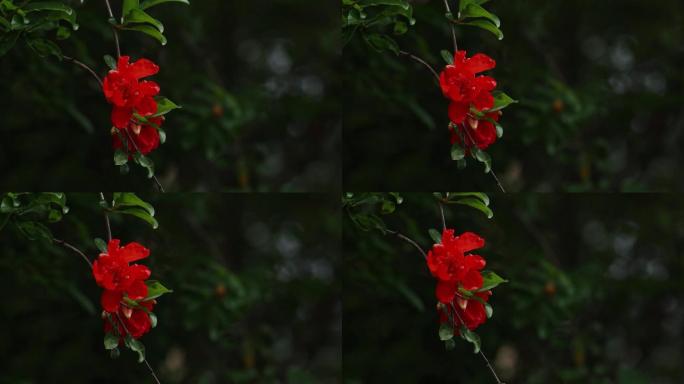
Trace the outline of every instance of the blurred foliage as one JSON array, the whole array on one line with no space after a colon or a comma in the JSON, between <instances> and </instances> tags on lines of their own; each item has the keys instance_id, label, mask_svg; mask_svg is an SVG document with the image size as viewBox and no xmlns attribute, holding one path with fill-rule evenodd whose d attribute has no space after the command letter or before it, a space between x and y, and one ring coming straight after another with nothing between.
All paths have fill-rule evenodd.
<instances>
[{"instance_id":1,"label":"blurred foliage","mask_svg":"<svg viewBox=\"0 0 684 384\"><path fill-rule=\"evenodd\" d=\"M500 195L492 198L491 205L495 215L491 220L461 205L448 205L445 212L447 225L458 231L472 231L486 238L487 246L478 253L487 259L487 267L497 271L511 282L498 288L489 301L494 310L494 316L478 329L484 349L505 383L616 383L620 384L679 383L684 375L680 362L684 356L684 283L681 279L684 269L681 251L684 246L684 202L676 195L561 195L527 194L523 195ZM363 231L347 217L343 224L344 300L343 354L345 383L377 382L414 383L420 382L487 383L494 381L479 355L473 355L471 345L459 339L454 350L447 352L435 333L438 323L434 296L435 284L420 254L414 247L389 233ZM403 203L392 213L381 216L386 227L412 238L425 249L433 243L427 229L441 227L441 220L435 197L430 194L402 193Z\"/></svg>"},{"instance_id":2,"label":"blurred foliage","mask_svg":"<svg viewBox=\"0 0 684 384\"><path fill-rule=\"evenodd\" d=\"M458 47L472 53L485 52L498 62L492 73L500 86L521 102L505 111L501 121L507 132L490 150L495 170L508 190L547 191L592 191L599 190L646 191L677 190L684 186L677 175L682 156L684 118L681 107L683 78L679 69L684 60L681 42L684 37L684 2L673 0L660 1L657 6L638 0L590 2L579 0L552 2L495 0L486 3L487 10L499 17L505 38L500 41L487 31L457 26ZM497 189L495 182L478 167L459 170L449 157L447 103L427 70L419 64L390 52L379 52L369 47L361 32L345 41L343 52L344 168L344 185L347 190L403 190L458 189L493 191ZM442 1L415 0L411 2L414 25L397 35L391 28L381 29L402 49L417 55L438 68L442 65L440 50L451 49L451 36Z\"/></svg>"},{"instance_id":3,"label":"blurred foliage","mask_svg":"<svg viewBox=\"0 0 684 384\"><path fill-rule=\"evenodd\" d=\"M159 64L161 71L155 78L166 96L184 107L166 120L167 143L151 156L162 184L169 190L320 191L339 183L340 173L339 143L340 137L339 104L333 96L336 85L335 64L339 51L339 29L334 26L338 16L335 5L323 2L314 4L303 0L274 0L266 7L257 2L229 2L217 0L202 0L186 5L163 5L145 10L164 23L164 31L168 44L162 48L158 41L137 31L120 31L122 51L136 59L144 56ZM70 188L76 191L155 188L140 168L122 176L112 162L109 109L96 82L81 68L55 58L42 58L25 44L16 44L0 61L0 72L5 80L0 100L0 171L3 175L0 187L45 190ZM45 34L64 54L82 61L103 75L107 69L102 56L116 53L104 1L71 1L80 28L64 41ZM122 15L121 1L113 1L114 15Z\"/></svg>"},{"instance_id":4,"label":"blurred foliage","mask_svg":"<svg viewBox=\"0 0 684 384\"><path fill-rule=\"evenodd\" d=\"M153 230L147 222L125 215L111 215L113 236L125 242L136 241L151 249L151 256L143 262L175 293L164 297L156 308L159 325L142 339L147 349L147 358L164 383L337 383L341 374L341 323L340 284L337 275L340 228L337 202L319 195L283 195L175 194L145 198L155 209L160 228ZM5 293L0 318L3 325L0 337L1 383L40 383L67 377L70 383L148 383L152 380L145 366L137 363L135 354L123 353L114 361L102 347L103 333L98 289L86 265L77 254L46 242L27 240L14 225L7 225L0 233L0 287ZM81 248L92 260L98 253L93 237L106 237L99 194L68 194L65 203L70 209L60 222L45 224L55 236ZM22 207L37 196L20 194ZM121 207L124 196L119 195L117 205ZM105 193L108 202L114 196Z\"/></svg>"}]
</instances>

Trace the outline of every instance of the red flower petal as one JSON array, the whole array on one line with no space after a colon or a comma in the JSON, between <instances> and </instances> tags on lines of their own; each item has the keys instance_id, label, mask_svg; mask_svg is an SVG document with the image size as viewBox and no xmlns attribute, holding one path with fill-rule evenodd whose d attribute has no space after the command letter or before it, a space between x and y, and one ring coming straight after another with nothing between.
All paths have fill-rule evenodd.
<instances>
[{"instance_id":1,"label":"red flower petal","mask_svg":"<svg viewBox=\"0 0 684 384\"><path fill-rule=\"evenodd\" d=\"M112 123L116 128L123 129L127 127L130 121L133 116L133 112L132 108L120 107L114 106L112 112L111 117Z\"/></svg>"},{"instance_id":2,"label":"red flower petal","mask_svg":"<svg viewBox=\"0 0 684 384\"><path fill-rule=\"evenodd\" d=\"M481 53L479 53L474 55L474 56L467 60L467 65L468 69L474 73L477 73L495 68L497 63L490 57Z\"/></svg>"},{"instance_id":3,"label":"red flower petal","mask_svg":"<svg viewBox=\"0 0 684 384\"><path fill-rule=\"evenodd\" d=\"M143 81L139 83L139 88L141 93L146 96L155 96L160 93L160 88L158 84L156 82L150 81Z\"/></svg>"},{"instance_id":4,"label":"red flower petal","mask_svg":"<svg viewBox=\"0 0 684 384\"><path fill-rule=\"evenodd\" d=\"M157 102L150 96L143 96L140 100L135 106L136 111L143 116L147 116L152 115L156 113L158 108Z\"/></svg>"},{"instance_id":5,"label":"red flower petal","mask_svg":"<svg viewBox=\"0 0 684 384\"><path fill-rule=\"evenodd\" d=\"M480 270L486 265L486 261L481 256L477 255L467 255L464 259L464 263L466 267L471 269Z\"/></svg>"},{"instance_id":6,"label":"red flower petal","mask_svg":"<svg viewBox=\"0 0 684 384\"><path fill-rule=\"evenodd\" d=\"M132 242L122 247L120 251L123 259L127 262L131 262L139 260L148 257L150 253L149 249L146 248L140 244L135 242Z\"/></svg>"},{"instance_id":7,"label":"red flower petal","mask_svg":"<svg viewBox=\"0 0 684 384\"><path fill-rule=\"evenodd\" d=\"M470 269L465 275L462 280L463 288L467 290L475 290L481 288L483 283L483 279L481 274L479 271Z\"/></svg>"},{"instance_id":8,"label":"red flower petal","mask_svg":"<svg viewBox=\"0 0 684 384\"><path fill-rule=\"evenodd\" d=\"M462 124L464 121L466 116L469 111L469 105L466 103L455 102L451 102L448 109L448 114L451 121L455 124Z\"/></svg>"},{"instance_id":9,"label":"red flower petal","mask_svg":"<svg viewBox=\"0 0 684 384\"><path fill-rule=\"evenodd\" d=\"M450 303L454 298L455 294L457 290L457 283L453 282L449 282L441 280L438 280L435 293L438 300L443 303Z\"/></svg>"},{"instance_id":10,"label":"red flower petal","mask_svg":"<svg viewBox=\"0 0 684 384\"><path fill-rule=\"evenodd\" d=\"M159 72L159 68L156 64L149 60L143 58L131 64L129 68L129 72L134 78L139 79L153 75Z\"/></svg>"},{"instance_id":11,"label":"red flower petal","mask_svg":"<svg viewBox=\"0 0 684 384\"><path fill-rule=\"evenodd\" d=\"M126 291L126 293L130 299L134 300L138 300L143 299L147 297L148 289L144 282L141 280L135 280L131 284Z\"/></svg>"},{"instance_id":12,"label":"red flower petal","mask_svg":"<svg viewBox=\"0 0 684 384\"><path fill-rule=\"evenodd\" d=\"M105 290L102 294L101 299L101 304L104 310L111 313L114 313L118 311L120 303L123 297L122 292L118 291L109 290Z\"/></svg>"},{"instance_id":13,"label":"red flower petal","mask_svg":"<svg viewBox=\"0 0 684 384\"><path fill-rule=\"evenodd\" d=\"M464 253L473 250L478 249L483 247L485 243L484 239L474 233L470 232L465 232L457 237L456 237L455 241L457 245Z\"/></svg>"}]
</instances>

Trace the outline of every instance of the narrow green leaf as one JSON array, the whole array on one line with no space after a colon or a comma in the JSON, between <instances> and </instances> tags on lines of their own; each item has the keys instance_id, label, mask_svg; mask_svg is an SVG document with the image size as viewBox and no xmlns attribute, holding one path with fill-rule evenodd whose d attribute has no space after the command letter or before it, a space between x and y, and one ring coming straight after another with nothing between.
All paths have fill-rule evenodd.
<instances>
[{"instance_id":1,"label":"narrow green leaf","mask_svg":"<svg viewBox=\"0 0 684 384\"><path fill-rule=\"evenodd\" d=\"M134 216L139 218L145 221L152 226L153 230L158 228L158 222L154 217L149 214L149 212L141 208L133 207L128 207L113 211L120 213Z\"/></svg>"},{"instance_id":2,"label":"narrow green leaf","mask_svg":"<svg viewBox=\"0 0 684 384\"><path fill-rule=\"evenodd\" d=\"M115 348L119 345L119 337L113 332L109 332L111 333L106 333L104 339L104 345L105 349L110 350L114 349Z\"/></svg>"},{"instance_id":3,"label":"narrow green leaf","mask_svg":"<svg viewBox=\"0 0 684 384\"><path fill-rule=\"evenodd\" d=\"M144 0L140 6L140 8L144 10L145 9L165 3L172 2L176 2L185 4L189 5L190 4L189 0Z\"/></svg>"},{"instance_id":4,"label":"narrow green leaf","mask_svg":"<svg viewBox=\"0 0 684 384\"><path fill-rule=\"evenodd\" d=\"M167 98L163 97L156 98L157 106L157 113L152 116L156 117L164 115L175 109L179 109L183 107L179 106L172 101Z\"/></svg>"},{"instance_id":5,"label":"narrow green leaf","mask_svg":"<svg viewBox=\"0 0 684 384\"><path fill-rule=\"evenodd\" d=\"M452 160L457 161L463 159L465 156L465 151L461 146L459 143L454 143L451 148L451 156Z\"/></svg>"},{"instance_id":6,"label":"narrow green leaf","mask_svg":"<svg viewBox=\"0 0 684 384\"><path fill-rule=\"evenodd\" d=\"M509 282L494 272L490 271L483 271L482 274L483 280L483 284L481 288L476 291L478 292L482 292L490 290L494 288L503 283Z\"/></svg>"},{"instance_id":7,"label":"narrow green leaf","mask_svg":"<svg viewBox=\"0 0 684 384\"><path fill-rule=\"evenodd\" d=\"M100 238L96 238L95 237L94 242L99 251L103 253L107 253L107 246L106 242L102 239Z\"/></svg>"},{"instance_id":8,"label":"narrow green leaf","mask_svg":"<svg viewBox=\"0 0 684 384\"><path fill-rule=\"evenodd\" d=\"M440 244L441 242L441 237L442 237L439 231L436 230L431 228L430 230L429 228L429 234L431 238L434 242L436 244Z\"/></svg>"},{"instance_id":9,"label":"narrow green leaf","mask_svg":"<svg viewBox=\"0 0 684 384\"><path fill-rule=\"evenodd\" d=\"M124 18L124 24L133 23L149 24L155 27L160 33L164 33L164 27L162 23L142 10L137 8L133 8Z\"/></svg>"},{"instance_id":10,"label":"narrow green leaf","mask_svg":"<svg viewBox=\"0 0 684 384\"><path fill-rule=\"evenodd\" d=\"M104 58L104 60L108 67L113 70L114 69L116 69L117 65L116 60L110 55L105 55Z\"/></svg>"},{"instance_id":11,"label":"narrow green leaf","mask_svg":"<svg viewBox=\"0 0 684 384\"><path fill-rule=\"evenodd\" d=\"M140 0L123 0L121 17L122 23L124 22L126 15L128 15L133 9L137 9L140 8L139 1Z\"/></svg>"},{"instance_id":12,"label":"narrow green leaf","mask_svg":"<svg viewBox=\"0 0 684 384\"><path fill-rule=\"evenodd\" d=\"M493 23L496 27L500 27L500 19L495 15L489 12L479 5L474 3L470 3L461 13L461 18L483 18L487 19Z\"/></svg>"},{"instance_id":13,"label":"narrow green leaf","mask_svg":"<svg viewBox=\"0 0 684 384\"><path fill-rule=\"evenodd\" d=\"M172 293L173 291L167 288L158 281L154 280L149 280L145 282L148 288L148 294L146 298L141 301L147 301L155 299L167 293Z\"/></svg>"},{"instance_id":14,"label":"narrow green leaf","mask_svg":"<svg viewBox=\"0 0 684 384\"><path fill-rule=\"evenodd\" d=\"M494 216L493 211L480 200L475 198L465 198L454 201L455 204L459 204L469 206L482 212L490 219Z\"/></svg>"},{"instance_id":15,"label":"narrow green leaf","mask_svg":"<svg viewBox=\"0 0 684 384\"><path fill-rule=\"evenodd\" d=\"M486 30L490 32L496 36L498 40L503 40L504 36L503 32L495 25L491 22L487 20L481 19L471 20L473 21L463 22L459 24L469 26L480 28Z\"/></svg>"},{"instance_id":16,"label":"narrow green leaf","mask_svg":"<svg viewBox=\"0 0 684 384\"><path fill-rule=\"evenodd\" d=\"M122 166L128 163L129 158L128 154L121 150L116 150L114 154L114 161L115 165L120 166Z\"/></svg>"},{"instance_id":17,"label":"narrow green leaf","mask_svg":"<svg viewBox=\"0 0 684 384\"><path fill-rule=\"evenodd\" d=\"M151 216L155 216L155 209L150 203L146 202L140 198L134 193L124 192L118 192L113 194L113 208L117 209L121 207L139 207L145 209Z\"/></svg>"},{"instance_id":18,"label":"narrow green leaf","mask_svg":"<svg viewBox=\"0 0 684 384\"><path fill-rule=\"evenodd\" d=\"M153 27L146 25L127 25L122 27L120 29L138 31L146 34L154 38L159 41L161 45L167 45L167 40L163 34L157 29Z\"/></svg>"},{"instance_id":19,"label":"narrow green leaf","mask_svg":"<svg viewBox=\"0 0 684 384\"><path fill-rule=\"evenodd\" d=\"M445 62L449 65L453 65L453 54L447 50L441 50L440 53Z\"/></svg>"},{"instance_id":20,"label":"narrow green leaf","mask_svg":"<svg viewBox=\"0 0 684 384\"><path fill-rule=\"evenodd\" d=\"M496 91L491 94L494 96L494 104L493 108L489 109L488 112L493 112L501 110L514 103L517 103L518 101L512 98L505 93L500 91Z\"/></svg>"},{"instance_id":21,"label":"narrow green leaf","mask_svg":"<svg viewBox=\"0 0 684 384\"><path fill-rule=\"evenodd\" d=\"M22 8L23 12L42 11L56 11L63 12L70 15L74 12L72 8L59 1L39 1L37 2L31 2Z\"/></svg>"},{"instance_id":22,"label":"narrow green leaf","mask_svg":"<svg viewBox=\"0 0 684 384\"><path fill-rule=\"evenodd\" d=\"M473 344L474 348L474 353L478 353L480 351L481 345L480 337L475 332L471 331L466 327L462 325L461 328L461 334L462 338L469 342Z\"/></svg>"}]
</instances>

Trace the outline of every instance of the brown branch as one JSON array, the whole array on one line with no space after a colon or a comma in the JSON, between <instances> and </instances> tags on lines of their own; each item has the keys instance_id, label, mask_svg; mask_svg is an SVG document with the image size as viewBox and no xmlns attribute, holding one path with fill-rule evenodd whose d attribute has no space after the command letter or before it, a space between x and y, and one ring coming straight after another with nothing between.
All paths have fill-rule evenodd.
<instances>
[{"instance_id":1,"label":"brown branch","mask_svg":"<svg viewBox=\"0 0 684 384\"><path fill-rule=\"evenodd\" d=\"M385 231L396 236L401 239L409 243L415 247L421 254L424 258L425 259L427 259L427 255L425 251L413 240L406 236L396 231L394 231L386 229Z\"/></svg>"},{"instance_id":2,"label":"brown branch","mask_svg":"<svg viewBox=\"0 0 684 384\"><path fill-rule=\"evenodd\" d=\"M481 346L479 349L479 354L481 355L485 362L487 366L496 380L498 384L505 384L499 378L496 372L488 359L482 350ZM465 322L463 321L454 304L453 301L450 304L455 314L462 325L465 326Z\"/></svg>"},{"instance_id":3,"label":"brown branch","mask_svg":"<svg viewBox=\"0 0 684 384\"><path fill-rule=\"evenodd\" d=\"M97 81L101 87L103 86L103 82L102 80L92 68L82 62L75 59L71 57L62 55L64 56L61 57L66 61L70 62L84 69L92 75Z\"/></svg>"},{"instance_id":4,"label":"brown branch","mask_svg":"<svg viewBox=\"0 0 684 384\"><path fill-rule=\"evenodd\" d=\"M53 242L66 248L71 250L80 255L83 259L89 266L92 269L93 266L92 263L88 258L81 250L74 246L64 241L59 239L53 238Z\"/></svg>"},{"instance_id":5,"label":"brown branch","mask_svg":"<svg viewBox=\"0 0 684 384\"><path fill-rule=\"evenodd\" d=\"M104 211L104 215L107 233L107 237L109 243L112 239L112 234L110 222L106 208ZM100 196L101 202L108 206L104 195L101 191Z\"/></svg>"},{"instance_id":6,"label":"brown branch","mask_svg":"<svg viewBox=\"0 0 684 384\"><path fill-rule=\"evenodd\" d=\"M128 129L124 129L130 141L133 145L136 151L142 156L144 156L137 145L137 144L133 139ZM157 178L156 175L152 174L152 177L158 188L159 188L160 192L165 193L165 189Z\"/></svg>"},{"instance_id":7,"label":"brown branch","mask_svg":"<svg viewBox=\"0 0 684 384\"><path fill-rule=\"evenodd\" d=\"M458 47L455 29L455 27L453 23L449 23L451 31L454 49L454 53L458 52ZM444 5L447 13L451 14L451 11L448 2L448 0L444 0Z\"/></svg>"},{"instance_id":8,"label":"brown branch","mask_svg":"<svg viewBox=\"0 0 684 384\"><path fill-rule=\"evenodd\" d=\"M437 81L439 82L439 75L431 65L424 60L417 56L405 51L400 51L398 52L402 55L407 56L416 61L420 63L429 69L432 73Z\"/></svg>"},{"instance_id":9,"label":"brown branch","mask_svg":"<svg viewBox=\"0 0 684 384\"><path fill-rule=\"evenodd\" d=\"M111 27L113 32L116 48L117 53L117 57L118 59L121 55L120 45L119 40L118 33L113 24ZM111 6L109 0L105 0L106 7L110 18L115 20Z\"/></svg>"}]
</instances>

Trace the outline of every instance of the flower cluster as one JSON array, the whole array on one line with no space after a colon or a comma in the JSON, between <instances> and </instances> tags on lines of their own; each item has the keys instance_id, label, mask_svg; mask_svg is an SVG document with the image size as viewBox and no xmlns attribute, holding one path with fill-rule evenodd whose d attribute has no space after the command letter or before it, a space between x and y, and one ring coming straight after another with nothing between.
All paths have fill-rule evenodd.
<instances>
[{"instance_id":1,"label":"flower cluster","mask_svg":"<svg viewBox=\"0 0 684 384\"><path fill-rule=\"evenodd\" d=\"M123 343L125 335L129 333L132 338L137 339L149 331L152 326L150 314L155 304L155 300L148 300L148 287L145 282L151 275L150 269L143 265L130 263L149 257L149 249L137 243L133 242L121 247L119 239L114 239L109 242L106 253L101 253L93 264L93 275L98 285L104 289L101 298L101 303L103 311L105 333L111 333L116 325L116 333L119 337L119 344Z\"/></svg>"},{"instance_id":2,"label":"flower cluster","mask_svg":"<svg viewBox=\"0 0 684 384\"><path fill-rule=\"evenodd\" d=\"M436 296L439 301L440 323L452 323L455 335L460 332L461 325L465 325L469 330L473 330L486 321L487 317L485 305L491 294L491 290L482 290L484 282L482 270L486 264L485 260L479 255L467 254L469 252L483 247L485 243L484 239L471 232L466 232L458 236L454 236L454 229L445 229L442 234L441 243L433 245L427 256L427 263L430 271L437 280Z\"/></svg>"},{"instance_id":3,"label":"flower cluster","mask_svg":"<svg viewBox=\"0 0 684 384\"><path fill-rule=\"evenodd\" d=\"M149 59L141 59L132 63L129 56L120 56L116 68L109 71L103 82L103 91L108 102L113 105L111 120L114 127L112 131L114 149L123 148L122 137L126 139L129 155L138 151L144 155L149 153L158 147L160 140L159 129L163 121L163 117L157 116L158 104L154 97L160 93L160 86L155 82L141 79L157 74L160 68Z\"/></svg>"},{"instance_id":4,"label":"flower cluster","mask_svg":"<svg viewBox=\"0 0 684 384\"><path fill-rule=\"evenodd\" d=\"M446 66L440 75L440 86L445 97L450 100L448 114L451 122L450 127L452 144L457 142L461 144L465 141L466 149L473 145L483 150L496 141L497 137L496 127L488 119L498 120L499 112L488 114L486 112L494 107L495 101L492 91L496 88L497 83L492 77L478 74L484 71L495 68L496 62L488 56L480 53L468 58L465 51L459 50L454 55L453 63ZM479 113L485 113L485 117L473 115L473 110Z\"/></svg>"}]
</instances>

